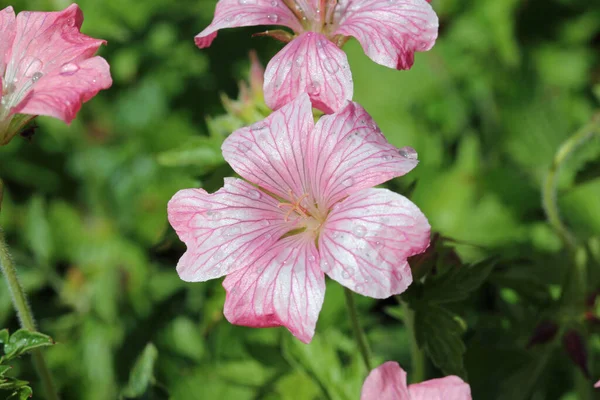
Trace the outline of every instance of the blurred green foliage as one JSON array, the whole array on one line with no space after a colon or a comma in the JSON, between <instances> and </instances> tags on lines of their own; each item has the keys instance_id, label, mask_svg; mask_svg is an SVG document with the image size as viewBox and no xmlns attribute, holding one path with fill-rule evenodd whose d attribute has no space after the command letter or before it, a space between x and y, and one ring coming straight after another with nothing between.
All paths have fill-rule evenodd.
<instances>
[{"instance_id":1,"label":"blurred green foliage","mask_svg":"<svg viewBox=\"0 0 600 400\"><path fill-rule=\"evenodd\" d=\"M232 172L220 157L220 143L232 130L258 119L265 106L245 115L225 114L219 94L237 97L237 82L248 77L248 51L255 47L265 65L281 45L266 38L250 38L260 27L221 32L210 49L198 50L191 39L211 21L215 1L115 0L79 0L85 16L83 32L110 42L100 53L111 63L115 85L85 106L71 127L50 118L38 118L39 127L32 144L18 137L0 150L0 175L6 186L0 219L42 331L58 343L45 350L64 399L105 400L120 398L165 399L357 399L366 373L352 339L341 287L330 281L313 343L305 346L283 329L253 329L229 325L221 313L225 294L218 281L193 285L179 280L174 267L185 249L167 223L166 203L178 189L200 186L214 192ZM389 183L390 188L406 194L422 209L441 238L423 274L462 277L446 282L432 278L414 287L404 298L416 311L417 339L432 358L426 365L426 379L457 372L470 381L475 399L592 399L592 377L600 378L600 330L598 317L600 302L569 302L563 294L572 258L545 218L540 199L545 176L561 143L591 120L600 102L600 2L581 0L432 0L441 20L440 37L432 52L417 55L414 69L398 73L372 63L353 40L346 47L354 76L356 100L370 112L392 144L417 148L421 162L415 172ZM600 140L597 135L569 159L560 173L558 199L563 218L586 252L580 263L587 276L575 290L584 299L600 289ZM411 376L410 333L400 321L405 315L392 298L383 302L359 297L360 314L378 364L386 360L398 360ZM562 346L561 334L574 328L586 349L589 378L572 362ZM13 361L11 375L30 381L36 395L43 395L28 357ZM0 326L15 331L18 326L6 288L0 285ZM69 4L63 0L16 0L16 10L60 10ZM546 319L560 327L555 339L527 348L537 326ZM495 269L482 272L463 265L494 257Z\"/></svg>"}]
</instances>

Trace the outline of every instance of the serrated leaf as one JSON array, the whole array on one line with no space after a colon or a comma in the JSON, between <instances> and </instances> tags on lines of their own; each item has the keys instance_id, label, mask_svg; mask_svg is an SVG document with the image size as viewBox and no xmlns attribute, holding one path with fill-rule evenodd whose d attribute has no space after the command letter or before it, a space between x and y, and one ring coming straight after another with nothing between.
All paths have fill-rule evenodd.
<instances>
[{"instance_id":1,"label":"serrated leaf","mask_svg":"<svg viewBox=\"0 0 600 400\"><path fill-rule=\"evenodd\" d=\"M0 365L0 378L2 378L6 372L8 372L11 368L11 366L4 365Z\"/></svg>"},{"instance_id":2,"label":"serrated leaf","mask_svg":"<svg viewBox=\"0 0 600 400\"><path fill-rule=\"evenodd\" d=\"M415 334L419 347L425 350L433 363L447 375L457 375L462 377L466 377L466 372L463 359L466 348L462 339L462 335L464 332L464 326L456 315L445 309L436 305L423 304L415 309Z\"/></svg>"},{"instance_id":3,"label":"serrated leaf","mask_svg":"<svg viewBox=\"0 0 600 400\"><path fill-rule=\"evenodd\" d=\"M27 386L22 386L10 396L7 400L27 400L32 397L33 393L31 387Z\"/></svg>"},{"instance_id":4,"label":"serrated leaf","mask_svg":"<svg viewBox=\"0 0 600 400\"><path fill-rule=\"evenodd\" d=\"M11 359L35 349L55 344L50 336L38 332L34 332L24 329L20 329L11 335L9 339L4 346L4 351L6 355L6 359Z\"/></svg>"},{"instance_id":5,"label":"serrated leaf","mask_svg":"<svg viewBox=\"0 0 600 400\"><path fill-rule=\"evenodd\" d=\"M454 267L446 273L433 279L427 281L424 287L424 299L429 302L439 304L461 301L464 300L484 282L490 274L494 267L496 260L486 260L479 263Z\"/></svg>"},{"instance_id":6,"label":"serrated leaf","mask_svg":"<svg viewBox=\"0 0 600 400\"><path fill-rule=\"evenodd\" d=\"M149 343L145 348L141 355L137 359L131 372L127 386L122 391L122 396L129 398L135 398L143 395L154 380L154 366L158 357L158 352L154 344Z\"/></svg>"}]
</instances>

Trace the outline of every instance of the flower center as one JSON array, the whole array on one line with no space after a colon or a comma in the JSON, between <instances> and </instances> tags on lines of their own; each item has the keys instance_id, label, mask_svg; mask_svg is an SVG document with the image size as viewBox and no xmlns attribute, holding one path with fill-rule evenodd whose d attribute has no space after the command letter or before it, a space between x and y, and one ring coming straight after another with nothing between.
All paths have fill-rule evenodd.
<instances>
[{"instance_id":1,"label":"flower center","mask_svg":"<svg viewBox=\"0 0 600 400\"><path fill-rule=\"evenodd\" d=\"M310 195L307 193L302 194L300 197L296 198L293 192L290 190L288 191L290 202L282 202L278 204L278 208L287 209L284 219L287 222L292 222L295 227L292 233L298 233L306 231L310 231L318 235L321 226L327 217L320 212L317 205L306 204L310 201Z\"/></svg>"},{"instance_id":2,"label":"flower center","mask_svg":"<svg viewBox=\"0 0 600 400\"><path fill-rule=\"evenodd\" d=\"M310 31L322 33L328 36L335 22L334 19L335 9L339 0L318 0L317 8L313 11L311 5L305 0L283 0L284 4L294 13L303 26L305 31Z\"/></svg>"}]
</instances>

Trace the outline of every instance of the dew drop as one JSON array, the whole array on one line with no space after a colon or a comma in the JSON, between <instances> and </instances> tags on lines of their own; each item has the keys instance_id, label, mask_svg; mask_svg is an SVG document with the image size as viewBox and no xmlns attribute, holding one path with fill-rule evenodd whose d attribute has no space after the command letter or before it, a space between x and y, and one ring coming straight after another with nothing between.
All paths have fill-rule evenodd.
<instances>
[{"instance_id":1,"label":"dew drop","mask_svg":"<svg viewBox=\"0 0 600 400\"><path fill-rule=\"evenodd\" d=\"M259 131L267 128L267 124L261 121L262 122L257 122L252 125L251 124L250 130L253 131Z\"/></svg>"},{"instance_id":2,"label":"dew drop","mask_svg":"<svg viewBox=\"0 0 600 400\"><path fill-rule=\"evenodd\" d=\"M354 182L352 178L348 178L343 181L342 180L342 185L346 187L350 187L352 186Z\"/></svg>"},{"instance_id":3,"label":"dew drop","mask_svg":"<svg viewBox=\"0 0 600 400\"><path fill-rule=\"evenodd\" d=\"M270 224L269 220L263 219L262 221L261 219L260 225L264 227L269 226Z\"/></svg>"},{"instance_id":4,"label":"dew drop","mask_svg":"<svg viewBox=\"0 0 600 400\"><path fill-rule=\"evenodd\" d=\"M328 262L324 260L320 263L320 267L323 272L329 272L330 270L330 266Z\"/></svg>"},{"instance_id":5,"label":"dew drop","mask_svg":"<svg viewBox=\"0 0 600 400\"><path fill-rule=\"evenodd\" d=\"M240 228L237 226L232 226L227 228L223 231L224 236L229 236L229 237L237 235L240 233Z\"/></svg>"},{"instance_id":6,"label":"dew drop","mask_svg":"<svg viewBox=\"0 0 600 400\"><path fill-rule=\"evenodd\" d=\"M219 219L220 215L219 216L219 212L213 211L208 211L206 214L206 215L209 219L214 221Z\"/></svg>"},{"instance_id":7,"label":"dew drop","mask_svg":"<svg viewBox=\"0 0 600 400\"><path fill-rule=\"evenodd\" d=\"M300 56L296 58L295 61L296 66L301 66L303 62L303 60L302 56Z\"/></svg>"},{"instance_id":8,"label":"dew drop","mask_svg":"<svg viewBox=\"0 0 600 400\"><path fill-rule=\"evenodd\" d=\"M278 6L278 2L276 0L272 0L274 1L271 1L271 5L272 7L276 7Z\"/></svg>"},{"instance_id":9,"label":"dew drop","mask_svg":"<svg viewBox=\"0 0 600 400\"><path fill-rule=\"evenodd\" d=\"M260 192L257 190L256 190L253 189L248 191L248 196L256 200L260 198L261 196Z\"/></svg>"},{"instance_id":10,"label":"dew drop","mask_svg":"<svg viewBox=\"0 0 600 400\"><path fill-rule=\"evenodd\" d=\"M415 149L409 146L406 146L399 149L398 152L402 157L415 160L418 158L418 154Z\"/></svg>"},{"instance_id":11,"label":"dew drop","mask_svg":"<svg viewBox=\"0 0 600 400\"><path fill-rule=\"evenodd\" d=\"M383 242L378 240L374 243L374 247L377 249L379 249L383 248L384 245Z\"/></svg>"},{"instance_id":12,"label":"dew drop","mask_svg":"<svg viewBox=\"0 0 600 400\"><path fill-rule=\"evenodd\" d=\"M43 73L38 71L33 74L31 79L32 79L33 82L37 82L39 79L43 77Z\"/></svg>"},{"instance_id":13,"label":"dew drop","mask_svg":"<svg viewBox=\"0 0 600 400\"><path fill-rule=\"evenodd\" d=\"M26 67L25 74L24 72L25 77L30 78L37 72L41 69L43 65L42 61L37 58L31 58L24 62L23 61L23 65Z\"/></svg>"},{"instance_id":14,"label":"dew drop","mask_svg":"<svg viewBox=\"0 0 600 400\"><path fill-rule=\"evenodd\" d=\"M243 153L247 153L251 148L251 146L250 144L246 142L241 142L237 147L239 151Z\"/></svg>"},{"instance_id":15,"label":"dew drop","mask_svg":"<svg viewBox=\"0 0 600 400\"><path fill-rule=\"evenodd\" d=\"M358 284L356 287L356 292L360 293L361 292L363 291L364 287L362 284Z\"/></svg>"},{"instance_id":16,"label":"dew drop","mask_svg":"<svg viewBox=\"0 0 600 400\"><path fill-rule=\"evenodd\" d=\"M351 268L347 268L349 269L343 271L342 273L342 277L345 279L349 279L353 276L354 272L355 271Z\"/></svg>"},{"instance_id":17,"label":"dew drop","mask_svg":"<svg viewBox=\"0 0 600 400\"><path fill-rule=\"evenodd\" d=\"M13 83L5 83L4 87L4 91L3 89L5 95L8 95L14 92L16 88L15 84ZM3 99L4 101L4 96Z\"/></svg>"},{"instance_id":18,"label":"dew drop","mask_svg":"<svg viewBox=\"0 0 600 400\"><path fill-rule=\"evenodd\" d=\"M278 15L274 14L269 14L268 16L267 14L267 19L272 23L277 23L279 19Z\"/></svg>"},{"instance_id":19,"label":"dew drop","mask_svg":"<svg viewBox=\"0 0 600 400\"><path fill-rule=\"evenodd\" d=\"M80 69L78 65L73 63L66 63L64 64L63 64L60 70L60 74L64 76L68 76L72 75L78 71Z\"/></svg>"},{"instance_id":20,"label":"dew drop","mask_svg":"<svg viewBox=\"0 0 600 400\"><path fill-rule=\"evenodd\" d=\"M308 261L311 262L317 261L316 260L315 256L311 255L308 257Z\"/></svg>"},{"instance_id":21,"label":"dew drop","mask_svg":"<svg viewBox=\"0 0 600 400\"><path fill-rule=\"evenodd\" d=\"M320 94L321 90L321 86L319 82L313 81L308 87L308 94L311 95L315 96Z\"/></svg>"},{"instance_id":22,"label":"dew drop","mask_svg":"<svg viewBox=\"0 0 600 400\"><path fill-rule=\"evenodd\" d=\"M393 157L391 155L387 154L386 154L382 156L382 159L386 161L388 161L392 160Z\"/></svg>"},{"instance_id":23,"label":"dew drop","mask_svg":"<svg viewBox=\"0 0 600 400\"><path fill-rule=\"evenodd\" d=\"M339 70L339 65L334 59L330 58L326 58L324 61L324 67L326 70L328 72L333 74Z\"/></svg>"},{"instance_id":24,"label":"dew drop","mask_svg":"<svg viewBox=\"0 0 600 400\"><path fill-rule=\"evenodd\" d=\"M355 236L359 237L360 238L364 237L367 231L367 230L364 226L360 225L357 225L354 229L353 231Z\"/></svg>"},{"instance_id":25,"label":"dew drop","mask_svg":"<svg viewBox=\"0 0 600 400\"><path fill-rule=\"evenodd\" d=\"M238 1L240 5L249 5L256 4L257 2L257 0L240 0Z\"/></svg>"},{"instance_id":26,"label":"dew drop","mask_svg":"<svg viewBox=\"0 0 600 400\"><path fill-rule=\"evenodd\" d=\"M265 238L268 239L270 239L272 236L272 234L268 233L266 235L265 233Z\"/></svg>"}]
</instances>

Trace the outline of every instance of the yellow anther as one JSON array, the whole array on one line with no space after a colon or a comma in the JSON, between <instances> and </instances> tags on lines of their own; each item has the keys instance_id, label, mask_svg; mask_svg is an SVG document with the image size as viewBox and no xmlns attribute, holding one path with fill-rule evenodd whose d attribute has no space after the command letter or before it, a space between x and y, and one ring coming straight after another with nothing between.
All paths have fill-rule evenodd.
<instances>
[{"instance_id":1,"label":"yellow anther","mask_svg":"<svg viewBox=\"0 0 600 400\"><path fill-rule=\"evenodd\" d=\"M290 203L279 203L278 206L279 208L290 207L284 218L287 223L290 216L293 212L295 212L306 218L309 216L308 212L305 208L301 206L301 202L308 197L308 194L304 194L297 199L294 199L295 196L291 190L288 190L289 196L292 202Z\"/></svg>"}]
</instances>

